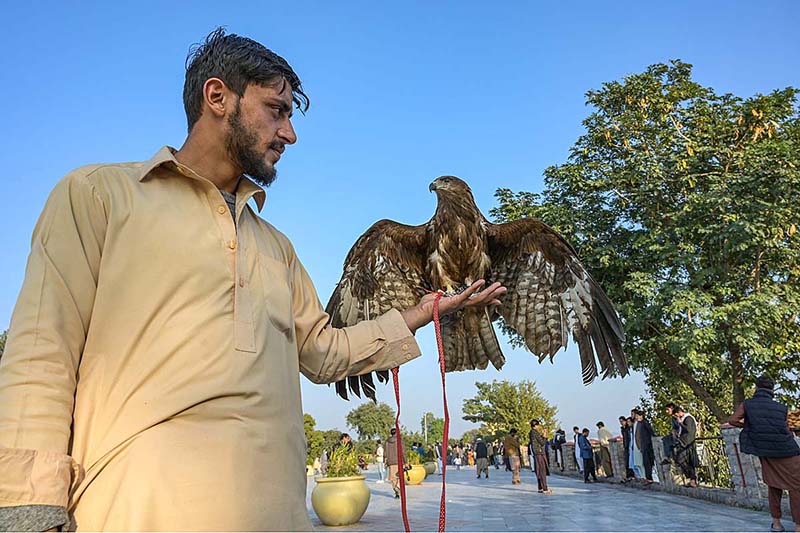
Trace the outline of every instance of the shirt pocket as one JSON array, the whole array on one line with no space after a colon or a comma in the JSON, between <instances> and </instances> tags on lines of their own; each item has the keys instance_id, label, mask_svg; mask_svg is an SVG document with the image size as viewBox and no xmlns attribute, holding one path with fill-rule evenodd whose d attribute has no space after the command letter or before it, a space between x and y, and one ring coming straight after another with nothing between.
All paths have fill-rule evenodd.
<instances>
[{"instance_id":1,"label":"shirt pocket","mask_svg":"<svg viewBox=\"0 0 800 533\"><path fill-rule=\"evenodd\" d=\"M292 340L294 332L294 322L290 276L288 267L281 261L262 254L258 256L259 268L263 291L264 305L271 324L279 331Z\"/></svg>"}]
</instances>

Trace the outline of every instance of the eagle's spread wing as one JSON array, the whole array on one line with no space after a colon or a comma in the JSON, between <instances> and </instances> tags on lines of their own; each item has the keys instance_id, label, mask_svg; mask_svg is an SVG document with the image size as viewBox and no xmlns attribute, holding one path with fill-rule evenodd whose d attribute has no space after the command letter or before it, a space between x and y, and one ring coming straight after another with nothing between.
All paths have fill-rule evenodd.
<instances>
[{"instance_id":1,"label":"eagle's spread wing","mask_svg":"<svg viewBox=\"0 0 800 533\"><path fill-rule=\"evenodd\" d=\"M353 325L363 320L373 319L393 308L401 310L414 306L425 293L427 284L424 279L425 254L427 239L426 226L410 226L387 220L381 220L373 225L356 242L345 259L343 275L326 307L332 327L344 327ZM343 399L348 399L347 387L359 398L361 389L368 398L375 400L375 387L371 373L352 377L336 383L336 391ZM388 372L377 372L380 381L388 381Z\"/></svg>"},{"instance_id":2,"label":"eagle's spread wing","mask_svg":"<svg viewBox=\"0 0 800 533\"><path fill-rule=\"evenodd\" d=\"M549 356L551 360L557 351L566 345L570 331L579 349L584 383L588 384L598 376L596 356L604 377L615 374L624 375L628 373L625 355L622 346L624 334L621 322L610 301L580 262L575 251L560 234L542 222L534 219L524 219L498 225L489 224L489 252L492 262L492 280L500 282L509 289L499 310L506 324L522 336L528 349L542 360Z\"/></svg>"}]
</instances>

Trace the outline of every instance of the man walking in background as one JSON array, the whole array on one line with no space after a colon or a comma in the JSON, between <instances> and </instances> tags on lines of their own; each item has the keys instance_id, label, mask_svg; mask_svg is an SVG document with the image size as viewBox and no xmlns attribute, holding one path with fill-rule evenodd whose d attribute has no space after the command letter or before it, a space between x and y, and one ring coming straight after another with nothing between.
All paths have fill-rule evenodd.
<instances>
[{"instance_id":1,"label":"man walking in background","mask_svg":"<svg viewBox=\"0 0 800 533\"><path fill-rule=\"evenodd\" d=\"M603 422L599 421L596 425L598 429L598 439L600 446L599 455L602 469L606 478L610 478L613 477L611 456L610 451L610 441L613 437L613 434L605 427Z\"/></svg>"},{"instance_id":2,"label":"man walking in background","mask_svg":"<svg viewBox=\"0 0 800 533\"><path fill-rule=\"evenodd\" d=\"M396 432L396 428L391 428L389 438L386 442L385 457L385 464L387 465L388 475L396 498L400 498L398 466L398 448Z\"/></svg>"},{"instance_id":3,"label":"man walking in background","mask_svg":"<svg viewBox=\"0 0 800 533\"><path fill-rule=\"evenodd\" d=\"M503 446L505 455L508 461L508 465L512 473L512 484L521 484L520 476L521 460L521 448L519 440L517 437L517 428L512 428L504 440Z\"/></svg>"},{"instance_id":4,"label":"man walking in background","mask_svg":"<svg viewBox=\"0 0 800 533\"><path fill-rule=\"evenodd\" d=\"M591 443L589 440L589 432L588 428L584 428L577 436L577 443L583 463L583 475L585 483L589 483L589 477L590 475L595 483L597 481L594 458L593 448Z\"/></svg>"},{"instance_id":5,"label":"man walking in background","mask_svg":"<svg viewBox=\"0 0 800 533\"><path fill-rule=\"evenodd\" d=\"M573 429L574 455L577 467L580 472L584 472L584 466L583 459L581 455L580 446L578 441L581 434L579 426L574 426Z\"/></svg>"},{"instance_id":6,"label":"man walking in background","mask_svg":"<svg viewBox=\"0 0 800 533\"><path fill-rule=\"evenodd\" d=\"M537 478L538 492L542 493L551 494L547 484L547 476L549 473L549 467L546 454L547 430L542 428L538 419L535 419L530 421L531 427L529 435L529 441L533 456L533 461L535 464L535 470Z\"/></svg>"},{"instance_id":7,"label":"man walking in background","mask_svg":"<svg viewBox=\"0 0 800 533\"><path fill-rule=\"evenodd\" d=\"M482 472L485 474L485 478L488 479L488 460L489 454L487 445L480 436L476 440L475 451L477 478L479 479Z\"/></svg>"},{"instance_id":8,"label":"man walking in background","mask_svg":"<svg viewBox=\"0 0 800 533\"><path fill-rule=\"evenodd\" d=\"M675 461L680 468L683 476L689 480L688 486L695 488L698 486L696 469L699 464L699 460L696 447L697 429L697 423L694 417L686 412L682 407L676 406L674 409L673 420L677 422L678 426L678 438L675 444Z\"/></svg>"},{"instance_id":9,"label":"man walking in background","mask_svg":"<svg viewBox=\"0 0 800 533\"><path fill-rule=\"evenodd\" d=\"M377 440L376 455L376 463L378 468L379 480L376 482L380 484L384 483L385 466L384 461L385 461L384 452L384 448L382 444L380 439Z\"/></svg>"}]
</instances>

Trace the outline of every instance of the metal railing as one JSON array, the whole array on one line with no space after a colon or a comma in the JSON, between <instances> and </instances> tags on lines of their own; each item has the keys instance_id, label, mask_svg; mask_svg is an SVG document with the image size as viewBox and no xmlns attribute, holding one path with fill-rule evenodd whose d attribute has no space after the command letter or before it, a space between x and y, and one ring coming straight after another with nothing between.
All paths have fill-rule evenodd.
<instances>
[{"instance_id":1,"label":"metal railing","mask_svg":"<svg viewBox=\"0 0 800 533\"><path fill-rule=\"evenodd\" d=\"M734 488L732 476L724 441L721 435L716 436L696 438L697 452L699 461L699 465L697 469L698 483L707 486L730 489Z\"/></svg>"}]
</instances>

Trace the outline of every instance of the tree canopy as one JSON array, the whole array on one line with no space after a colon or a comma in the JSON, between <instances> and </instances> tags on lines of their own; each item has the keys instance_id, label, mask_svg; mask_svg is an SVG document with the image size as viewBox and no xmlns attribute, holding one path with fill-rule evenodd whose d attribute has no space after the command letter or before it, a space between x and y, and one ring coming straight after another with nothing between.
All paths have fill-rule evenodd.
<instances>
[{"instance_id":1,"label":"tree canopy","mask_svg":"<svg viewBox=\"0 0 800 533\"><path fill-rule=\"evenodd\" d=\"M394 427L395 417L395 411L388 405L384 403L365 402L349 412L346 417L347 426L358 432L360 440L367 439L384 438L388 437L390 429Z\"/></svg>"},{"instance_id":2,"label":"tree canopy","mask_svg":"<svg viewBox=\"0 0 800 533\"><path fill-rule=\"evenodd\" d=\"M546 169L544 193L497 191L499 206L491 212L498 222L533 216L553 226L569 240L622 315L627 336L625 348L634 369L644 370L653 405L672 399L703 406L720 421L744 398L759 373L775 377L783 401L796 405L800 388L797 371L800 366L800 234L800 129L796 88L786 88L745 98L717 92L692 80L692 65L673 60L587 92L587 104L594 109L583 123L587 131L575 143L566 162Z\"/></svg>"},{"instance_id":3,"label":"tree canopy","mask_svg":"<svg viewBox=\"0 0 800 533\"><path fill-rule=\"evenodd\" d=\"M500 381L495 380L490 383L476 382L477 393L474 397L465 399L462 406L463 419L472 422L481 423L481 428L475 433L491 438L504 435L512 428L516 428L522 435L526 434L531 419L539 419L546 428L553 431L557 423L556 419L557 411L556 407L550 405L538 390L534 382L525 380L515 383L506 380Z\"/></svg>"},{"instance_id":4,"label":"tree canopy","mask_svg":"<svg viewBox=\"0 0 800 533\"><path fill-rule=\"evenodd\" d=\"M424 437L426 433L425 430L427 421L427 443L441 442L443 440L444 424L444 419L442 418L435 417L432 412L426 412L421 418L420 423L421 431Z\"/></svg>"}]
</instances>

